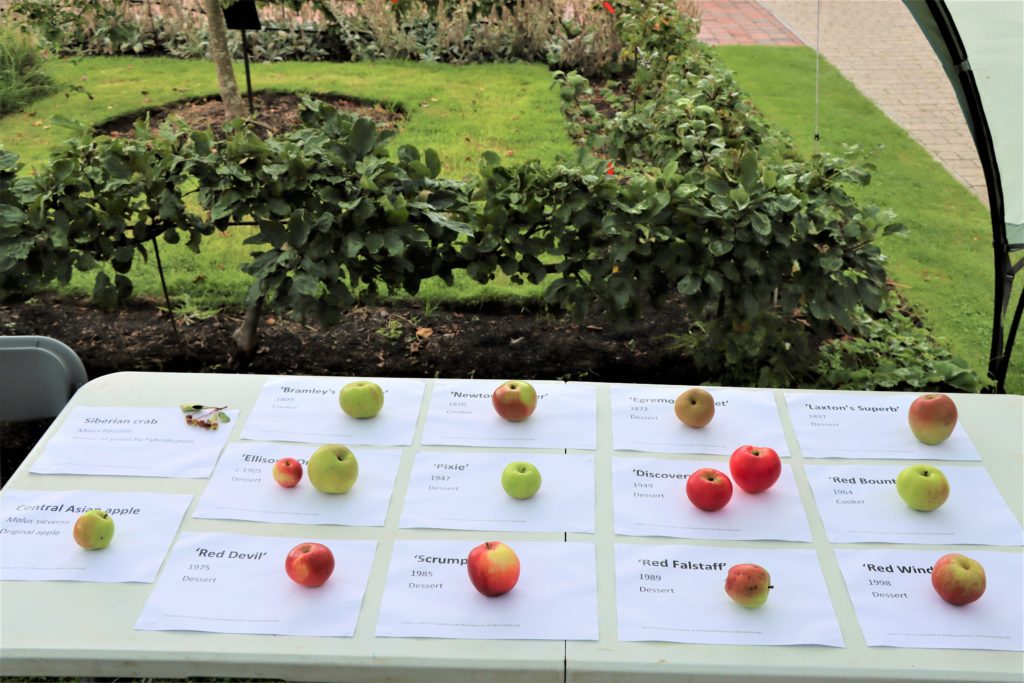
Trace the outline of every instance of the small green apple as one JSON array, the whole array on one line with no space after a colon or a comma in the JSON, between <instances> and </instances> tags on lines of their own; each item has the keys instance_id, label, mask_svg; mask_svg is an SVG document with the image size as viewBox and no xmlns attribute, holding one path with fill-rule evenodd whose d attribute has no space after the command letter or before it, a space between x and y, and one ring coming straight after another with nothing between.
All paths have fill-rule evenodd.
<instances>
[{"instance_id":1,"label":"small green apple","mask_svg":"<svg viewBox=\"0 0 1024 683\"><path fill-rule=\"evenodd\" d=\"M539 491L542 481L540 472L533 464L526 462L512 462L506 466L502 474L501 481L503 488L508 495L519 500L524 500L532 497Z\"/></svg>"},{"instance_id":2,"label":"small green apple","mask_svg":"<svg viewBox=\"0 0 1024 683\"><path fill-rule=\"evenodd\" d=\"M371 418L377 415L383 407L384 395L382 388L376 383L368 381L354 381L343 386L339 394L339 403L342 411L351 417L361 419Z\"/></svg>"},{"instance_id":3,"label":"small green apple","mask_svg":"<svg viewBox=\"0 0 1024 683\"><path fill-rule=\"evenodd\" d=\"M905 468L896 476L896 487L899 495L909 507L915 510L926 512L935 510L945 503L950 493L950 487L947 479L941 470L931 465L915 464Z\"/></svg>"},{"instance_id":4,"label":"small green apple","mask_svg":"<svg viewBox=\"0 0 1024 683\"><path fill-rule=\"evenodd\" d=\"M318 448L310 458L307 467L307 473L311 484L318 490L325 493L338 494L346 493L352 488L358 478L358 463L352 451L345 446L336 444L328 444Z\"/></svg>"},{"instance_id":5,"label":"small green apple","mask_svg":"<svg viewBox=\"0 0 1024 683\"><path fill-rule=\"evenodd\" d=\"M96 550L106 548L110 543L114 535L115 525L113 519L105 510L93 509L84 513L77 519L73 529L73 537L78 545L88 550Z\"/></svg>"}]
</instances>

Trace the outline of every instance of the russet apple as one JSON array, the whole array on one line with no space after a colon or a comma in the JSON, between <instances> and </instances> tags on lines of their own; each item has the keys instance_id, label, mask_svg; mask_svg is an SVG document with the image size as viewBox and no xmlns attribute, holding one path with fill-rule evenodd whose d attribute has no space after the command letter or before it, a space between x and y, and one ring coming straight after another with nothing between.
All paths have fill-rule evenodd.
<instances>
[{"instance_id":1,"label":"russet apple","mask_svg":"<svg viewBox=\"0 0 1024 683\"><path fill-rule=\"evenodd\" d=\"M317 587L323 585L331 576L335 567L335 560L332 552L327 546L312 542L306 542L296 546L287 554L285 562L285 570L290 579L301 585L308 587Z\"/></svg>"},{"instance_id":2,"label":"russet apple","mask_svg":"<svg viewBox=\"0 0 1024 683\"><path fill-rule=\"evenodd\" d=\"M748 493L759 493L768 489L777 481L781 474L781 461L776 451L770 448L745 445L735 450L730 457L729 463L730 473L735 484Z\"/></svg>"},{"instance_id":3,"label":"russet apple","mask_svg":"<svg viewBox=\"0 0 1024 683\"><path fill-rule=\"evenodd\" d=\"M509 496L521 500L529 499L535 495L541 487L542 479L540 472L533 464L526 462L512 462L507 465L503 471L501 479L502 487Z\"/></svg>"},{"instance_id":4,"label":"russet apple","mask_svg":"<svg viewBox=\"0 0 1024 683\"><path fill-rule=\"evenodd\" d=\"M384 402L384 392L378 384L370 381L361 380L348 383L341 390L339 394L339 403L342 411L351 417L359 419L367 419L376 416L382 409Z\"/></svg>"},{"instance_id":5,"label":"russet apple","mask_svg":"<svg viewBox=\"0 0 1024 683\"><path fill-rule=\"evenodd\" d=\"M502 542L493 541L484 543L473 548L468 555L467 566L469 577L475 588L482 594L489 597L495 597L506 593L514 588L520 576L520 560L512 549Z\"/></svg>"},{"instance_id":6,"label":"russet apple","mask_svg":"<svg viewBox=\"0 0 1024 683\"><path fill-rule=\"evenodd\" d=\"M538 399L534 387L527 382L519 380L511 380L502 384L492 392L491 398L494 409L498 415L507 420L515 422L526 420L536 410Z\"/></svg>"},{"instance_id":7,"label":"russet apple","mask_svg":"<svg viewBox=\"0 0 1024 683\"><path fill-rule=\"evenodd\" d=\"M692 473L687 479L685 489L688 499L699 509L710 512L723 508L731 500L733 489L732 482L725 474L712 468L701 468Z\"/></svg>"},{"instance_id":8,"label":"russet apple","mask_svg":"<svg viewBox=\"0 0 1024 683\"><path fill-rule=\"evenodd\" d=\"M93 509L87 511L77 518L73 528L73 538L78 545L87 550L98 550L108 547L114 535L115 525L112 517L105 511L100 509Z\"/></svg>"},{"instance_id":9,"label":"russet apple","mask_svg":"<svg viewBox=\"0 0 1024 683\"><path fill-rule=\"evenodd\" d=\"M986 576L982 565L974 559L955 553L951 553L943 556L934 565L931 576L931 581L935 590L942 599L951 604L959 606L966 605L979 599L986 590Z\"/></svg>"},{"instance_id":10,"label":"russet apple","mask_svg":"<svg viewBox=\"0 0 1024 683\"><path fill-rule=\"evenodd\" d=\"M915 510L926 512L932 511L944 504L950 494L950 487L947 479L942 471L935 467L923 464L915 464L907 467L900 471L896 478L896 488L899 495L909 507Z\"/></svg>"},{"instance_id":11,"label":"russet apple","mask_svg":"<svg viewBox=\"0 0 1024 683\"><path fill-rule=\"evenodd\" d=\"M728 571L725 586L726 593L738 604L744 607L753 608L762 606L767 600L771 586L770 574L761 566L754 564L740 564L732 566Z\"/></svg>"},{"instance_id":12,"label":"russet apple","mask_svg":"<svg viewBox=\"0 0 1024 683\"><path fill-rule=\"evenodd\" d=\"M294 458L287 457L277 460L272 469L272 475L275 481L284 488L293 488L299 483L302 477L302 465Z\"/></svg>"},{"instance_id":13,"label":"russet apple","mask_svg":"<svg viewBox=\"0 0 1024 683\"><path fill-rule=\"evenodd\" d=\"M307 470L310 482L318 490L325 493L338 494L346 493L352 488L358 478L358 462L351 450L345 446L336 444L330 444L319 447L308 460Z\"/></svg>"},{"instance_id":14,"label":"russet apple","mask_svg":"<svg viewBox=\"0 0 1024 683\"><path fill-rule=\"evenodd\" d=\"M958 415L956 405L950 397L944 394L925 394L916 398L911 404L908 411L908 422L911 430L917 439L926 445L937 445L946 440L952 433L957 423Z\"/></svg>"},{"instance_id":15,"label":"russet apple","mask_svg":"<svg viewBox=\"0 0 1024 683\"><path fill-rule=\"evenodd\" d=\"M681 393L676 399L674 406L674 411L677 419L687 426L694 428L702 428L711 422L715 413L715 402L713 396L707 391L699 387L693 387Z\"/></svg>"}]
</instances>

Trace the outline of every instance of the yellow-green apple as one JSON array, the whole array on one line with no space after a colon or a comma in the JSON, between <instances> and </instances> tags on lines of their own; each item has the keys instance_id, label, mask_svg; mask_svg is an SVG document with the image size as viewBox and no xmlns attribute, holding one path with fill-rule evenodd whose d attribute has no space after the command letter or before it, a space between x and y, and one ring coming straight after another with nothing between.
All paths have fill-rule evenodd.
<instances>
[{"instance_id":1,"label":"yellow-green apple","mask_svg":"<svg viewBox=\"0 0 1024 683\"><path fill-rule=\"evenodd\" d=\"M685 487L686 494L693 505L702 510L710 512L721 509L728 503L732 496L733 488L731 480L723 473L712 468L700 468L690 475L687 479Z\"/></svg>"},{"instance_id":2,"label":"yellow-green apple","mask_svg":"<svg viewBox=\"0 0 1024 683\"><path fill-rule=\"evenodd\" d=\"M519 380L512 380L504 383L494 390L491 396L493 406L497 414L507 420L515 422L523 421L532 415L537 405L537 395L534 387L527 382Z\"/></svg>"},{"instance_id":3,"label":"yellow-green apple","mask_svg":"<svg viewBox=\"0 0 1024 683\"><path fill-rule=\"evenodd\" d=\"M748 493L760 493L771 487L778 479L781 474L781 462L779 456L772 448L744 445L737 449L731 454L729 462L730 473L735 484Z\"/></svg>"},{"instance_id":4,"label":"yellow-green apple","mask_svg":"<svg viewBox=\"0 0 1024 683\"><path fill-rule=\"evenodd\" d=\"M715 413L715 402L713 396L707 391L699 387L693 387L681 393L676 399L674 406L674 412L679 421L692 428L702 428L711 422Z\"/></svg>"},{"instance_id":5,"label":"yellow-green apple","mask_svg":"<svg viewBox=\"0 0 1024 683\"><path fill-rule=\"evenodd\" d=\"M532 463L519 461L510 463L506 466L502 473L501 482L503 488L508 495L514 498L522 500L531 498L539 491L542 481L541 473Z\"/></svg>"},{"instance_id":6,"label":"yellow-green apple","mask_svg":"<svg viewBox=\"0 0 1024 683\"><path fill-rule=\"evenodd\" d=\"M299 483L302 477L302 465L294 458L287 457L277 460L272 469L272 475L275 481L284 488L293 488Z\"/></svg>"},{"instance_id":7,"label":"yellow-green apple","mask_svg":"<svg viewBox=\"0 0 1024 683\"><path fill-rule=\"evenodd\" d=\"M762 606L767 600L769 592L772 587L769 573L761 566L754 564L739 564L731 567L728 571L725 586L725 591L735 602L744 607L753 608Z\"/></svg>"},{"instance_id":8,"label":"yellow-green apple","mask_svg":"<svg viewBox=\"0 0 1024 683\"><path fill-rule=\"evenodd\" d=\"M106 511L99 509L93 509L87 511L78 517L73 528L73 536L76 543L83 548L89 550L96 550L108 547L114 535L115 525L113 519Z\"/></svg>"},{"instance_id":9,"label":"yellow-green apple","mask_svg":"<svg viewBox=\"0 0 1024 683\"><path fill-rule=\"evenodd\" d=\"M285 561L285 570L290 579L301 585L309 587L317 587L323 585L331 576L335 567L335 560L332 552L327 546L312 542L305 542L294 547L287 555Z\"/></svg>"},{"instance_id":10,"label":"yellow-green apple","mask_svg":"<svg viewBox=\"0 0 1024 683\"><path fill-rule=\"evenodd\" d=\"M520 560L512 549L502 542L493 541L481 544L473 548L468 555L467 566L470 579L475 588L485 596L494 597L507 593L516 585L520 575Z\"/></svg>"},{"instance_id":11,"label":"yellow-green apple","mask_svg":"<svg viewBox=\"0 0 1024 683\"><path fill-rule=\"evenodd\" d=\"M951 604L959 606L974 602L980 598L986 589L986 576L982 565L974 559L955 553L943 555L934 565L931 575L931 581L935 590L942 599Z\"/></svg>"},{"instance_id":12,"label":"yellow-green apple","mask_svg":"<svg viewBox=\"0 0 1024 683\"><path fill-rule=\"evenodd\" d=\"M358 477L358 462L351 450L345 446L336 444L327 444L318 448L309 459L307 470L310 482L318 490L325 493L338 494L345 493L351 489Z\"/></svg>"},{"instance_id":13,"label":"yellow-green apple","mask_svg":"<svg viewBox=\"0 0 1024 683\"><path fill-rule=\"evenodd\" d=\"M384 392L378 384L370 381L354 381L343 386L339 394L339 403L342 411L351 417L362 419L371 418L377 415L383 407L384 401Z\"/></svg>"},{"instance_id":14,"label":"yellow-green apple","mask_svg":"<svg viewBox=\"0 0 1024 683\"><path fill-rule=\"evenodd\" d=\"M911 430L918 440L928 445L936 445L946 440L952 433L956 425L958 417L956 405L950 397L944 394L925 394L916 398L911 404L908 411L908 422Z\"/></svg>"},{"instance_id":15,"label":"yellow-green apple","mask_svg":"<svg viewBox=\"0 0 1024 683\"><path fill-rule=\"evenodd\" d=\"M907 467L900 471L896 478L896 488L899 495L909 507L915 510L926 512L935 510L945 503L950 493L950 487L947 479L942 471L935 467L924 464L915 464Z\"/></svg>"}]
</instances>

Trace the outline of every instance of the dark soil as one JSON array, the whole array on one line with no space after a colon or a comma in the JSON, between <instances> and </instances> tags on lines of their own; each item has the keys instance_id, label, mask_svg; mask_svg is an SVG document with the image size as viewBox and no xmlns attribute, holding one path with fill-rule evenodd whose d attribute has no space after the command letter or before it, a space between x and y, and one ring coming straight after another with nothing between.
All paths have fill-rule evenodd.
<instances>
[{"instance_id":1,"label":"dark soil","mask_svg":"<svg viewBox=\"0 0 1024 683\"><path fill-rule=\"evenodd\" d=\"M65 342L81 356L90 379L117 371L218 372L352 376L522 378L687 384L702 381L692 366L672 344L685 316L681 301L670 302L664 310L620 328L610 326L597 314L581 322L535 310L497 308L425 311L415 303L356 308L345 315L339 325L325 330L265 315L261 324L259 349L248 358L237 357L231 335L242 319L239 315L224 312L202 320L177 320L177 330L155 302L136 301L121 310L104 310L81 301L63 301L45 297L22 304L0 305L0 335L47 335ZM0 424L0 482L6 480L50 424L44 423ZM260 126L265 132L285 130L297 122L297 96L277 93L259 93ZM156 126L169 115L181 115L192 127L215 126L222 121L219 99L186 101L151 112L151 125ZM399 116L378 106L334 97L328 99L337 107L372 116L386 126L396 125ZM113 135L130 135L137 114L109 122L101 131Z\"/></svg>"},{"instance_id":2,"label":"dark soil","mask_svg":"<svg viewBox=\"0 0 1024 683\"><path fill-rule=\"evenodd\" d=\"M109 311L81 302L42 299L23 304L0 305L0 333L7 335L46 335L65 342L81 356L90 378L119 371L226 372L349 376L523 378L678 384L696 383L703 379L672 344L686 315L680 302L669 303L663 310L622 327L610 326L597 316L580 322L540 311L491 309L425 311L417 304L359 307L348 312L337 326L325 330L272 316L262 318L258 350L248 359L237 358L231 336L242 316L224 312L203 320L177 321L177 331L155 302L137 301L122 309ZM0 425L1 477L5 481L49 425L45 424Z\"/></svg>"}]
</instances>

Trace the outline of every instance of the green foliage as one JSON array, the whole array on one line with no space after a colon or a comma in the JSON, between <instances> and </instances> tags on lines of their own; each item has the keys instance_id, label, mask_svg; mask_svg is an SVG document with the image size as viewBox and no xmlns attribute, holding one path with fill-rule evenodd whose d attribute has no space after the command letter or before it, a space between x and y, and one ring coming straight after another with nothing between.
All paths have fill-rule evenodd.
<instances>
[{"instance_id":1,"label":"green foliage","mask_svg":"<svg viewBox=\"0 0 1024 683\"><path fill-rule=\"evenodd\" d=\"M891 310L887 317L877 318L861 314L851 336L832 340L823 345L816 369L818 386L823 388L857 390L947 391L951 389L968 392L978 392L989 384L988 380L983 381L962 360L953 357L947 349L938 343L928 331L917 325L910 317L898 310ZM893 309L899 304L893 296Z\"/></svg>"},{"instance_id":2,"label":"green foliage","mask_svg":"<svg viewBox=\"0 0 1024 683\"><path fill-rule=\"evenodd\" d=\"M160 237L171 243L185 238L190 248L197 251L202 236L212 233L212 227L186 207L184 198L192 181L190 160L194 155L189 138L166 128L158 136L151 136L144 122L139 123L135 139L92 138L84 128L55 153L44 172L31 176L13 176L17 169L15 156L6 154L0 173L5 173L0 212L0 299L23 298L53 280L66 285L74 269L87 272L102 263L110 264L115 273L112 281L104 269L97 272L93 294L98 303L109 306L128 297L133 289L129 274L136 254L148 259L147 241Z\"/></svg>"},{"instance_id":3,"label":"green foliage","mask_svg":"<svg viewBox=\"0 0 1024 683\"><path fill-rule=\"evenodd\" d=\"M354 288L362 288L364 297L383 293L382 287L416 292L422 279L437 275L450 282L452 269L458 265L454 246L458 236L472 230L451 215L466 203L466 189L458 182L439 178L441 163L433 149L422 154L411 145L399 148L396 161L389 158L385 146L394 133L376 130L372 120L343 114L326 104L309 101L302 115L304 127L264 141L243 127L233 128L226 143L214 147L208 134L193 134L200 157L191 170L199 182L198 202L209 209L211 222L222 229L240 221L254 220L259 230L245 242L264 247L244 269L257 280L249 294L250 303L262 298L298 315L329 323L356 301Z\"/></svg>"},{"instance_id":4,"label":"green foliage","mask_svg":"<svg viewBox=\"0 0 1024 683\"><path fill-rule=\"evenodd\" d=\"M49 94L56 89L52 81L42 70L43 57L34 40L26 34L14 28L0 26L0 116L20 111L31 102Z\"/></svg>"}]
</instances>

